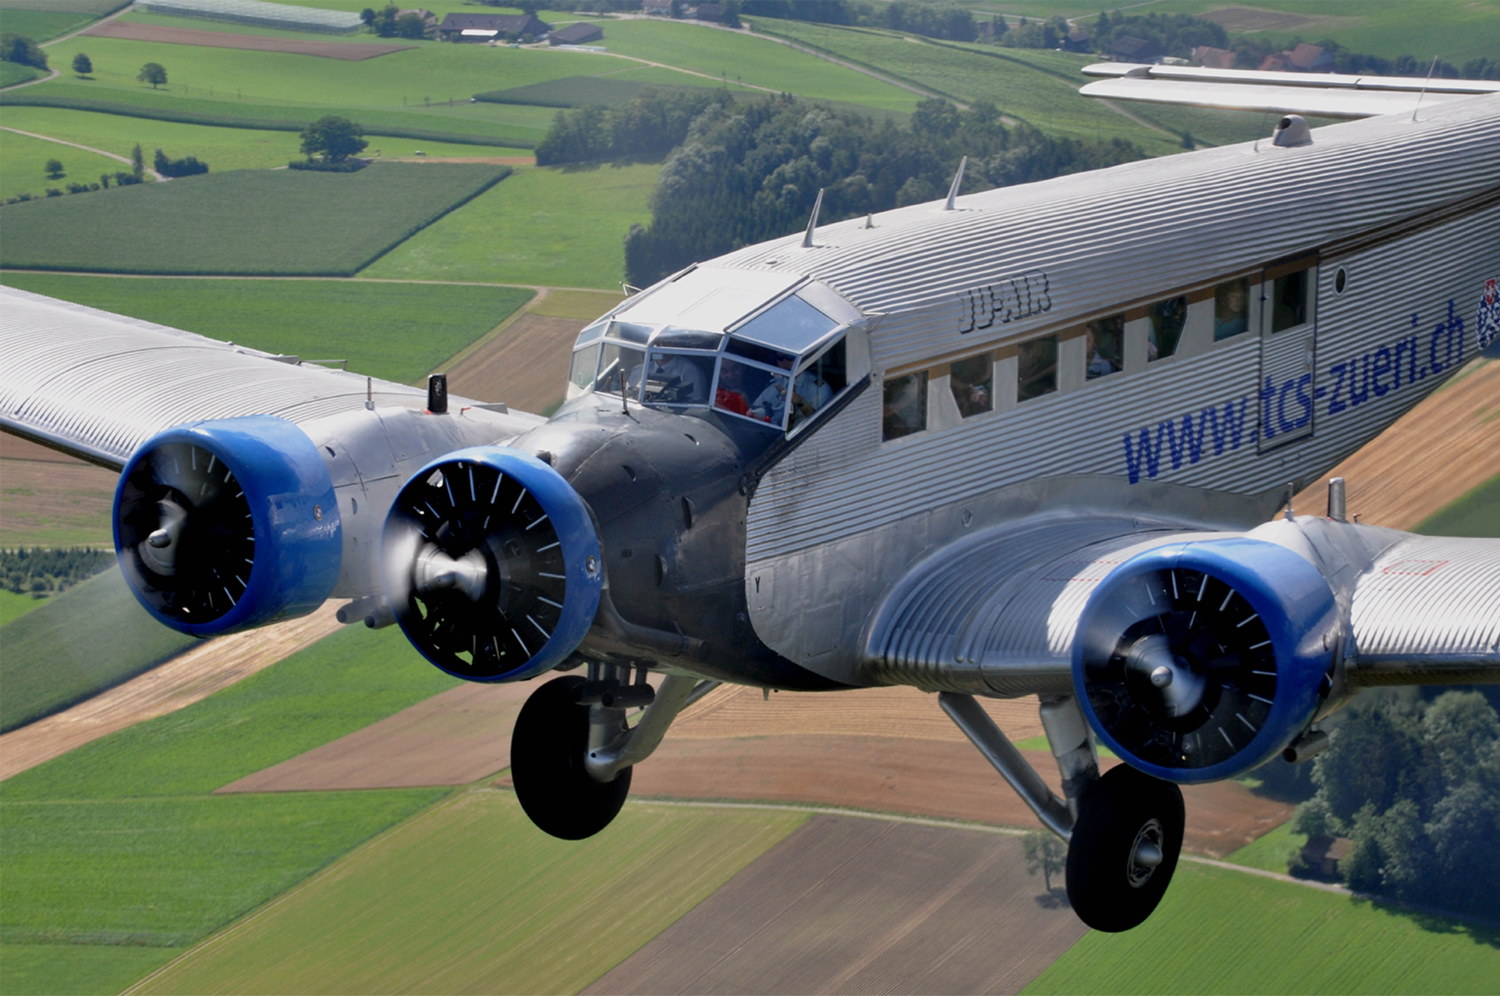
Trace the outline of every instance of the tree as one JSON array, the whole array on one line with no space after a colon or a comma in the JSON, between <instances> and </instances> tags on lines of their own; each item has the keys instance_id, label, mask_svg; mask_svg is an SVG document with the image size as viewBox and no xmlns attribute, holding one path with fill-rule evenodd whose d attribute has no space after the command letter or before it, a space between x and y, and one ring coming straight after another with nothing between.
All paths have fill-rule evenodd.
<instances>
[{"instance_id":1,"label":"tree","mask_svg":"<svg viewBox=\"0 0 1500 996\"><path fill-rule=\"evenodd\" d=\"M65 174L64 167L60 160L54 158L47 160L44 166L44 171L47 178L53 180L61 179Z\"/></svg>"},{"instance_id":2,"label":"tree","mask_svg":"<svg viewBox=\"0 0 1500 996\"><path fill-rule=\"evenodd\" d=\"M368 144L359 125L341 116L327 115L310 124L301 134L301 151L311 160L321 157L323 161L333 163L342 162L363 150Z\"/></svg>"},{"instance_id":3,"label":"tree","mask_svg":"<svg viewBox=\"0 0 1500 996\"><path fill-rule=\"evenodd\" d=\"M367 8L362 9L359 16L362 22L367 26L373 27L374 22L376 18L376 13L373 8Z\"/></svg>"},{"instance_id":4,"label":"tree","mask_svg":"<svg viewBox=\"0 0 1500 996\"><path fill-rule=\"evenodd\" d=\"M142 148L138 142L133 148L131 152L132 174L134 178L138 183L142 178L144 173L144 160Z\"/></svg>"},{"instance_id":5,"label":"tree","mask_svg":"<svg viewBox=\"0 0 1500 996\"><path fill-rule=\"evenodd\" d=\"M19 34L7 32L0 35L0 61L7 61L31 66L44 70L48 68L46 55L38 45L30 38Z\"/></svg>"},{"instance_id":6,"label":"tree","mask_svg":"<svg viewBox=\"0 0 1500 996\"><path fill-rule=\"evenodd\" d=\"M82 52L77 52L72 61L72 70L81 77L92 73L93 69L91 61L87 55Z\"/></svg>"},{"instance_id":7,"label":"tree","mask_svg":"<svg viewBox=\"0 0 1500 996\"><path fill-rule=\"evenodd\" d=\"M722 16L721 22L724 26L734 28L739 28L743 26L740 18L740 4L739 0L728 0L724 5L724 12Z\"/></svg>"},{"instance_id":8,"label":"tree","mask_svg":"<svg viewBox=\"0 0 1500 996\"><path fill-rule=\"evenodd\" d=\"M407 39L420 39L425 37L426 31L426 23L422 16L413 12L403 14L395 21L396 36Z\"/></svg>"},{"instance_id":9,"label":"tree","mask_svg":"<svg viewBox=\"0 0 1500 996\"><path fill-rule=\"evenodd\" d=\"M136 77L140 81L150 83L154 90L157 86L168 83L167 72L163 66L154 62L145 63Z\"/></svg>"},{"instance_id":10,"label":"tree","mask_svg":"<svg viewBox=\"0 0 1500 996\"><path fill-rule=\"evenodd\" d=\"M1061 874L1066 866L1067 847L1065 843L1049 831L1037 830L1027 834L1023 841L1023 852L1029 874L1034 876L1040 871L1044 877L1044 885L1047 892L1053 891L1049 880L1053 874Z\"/></svg>"}]
</instances>

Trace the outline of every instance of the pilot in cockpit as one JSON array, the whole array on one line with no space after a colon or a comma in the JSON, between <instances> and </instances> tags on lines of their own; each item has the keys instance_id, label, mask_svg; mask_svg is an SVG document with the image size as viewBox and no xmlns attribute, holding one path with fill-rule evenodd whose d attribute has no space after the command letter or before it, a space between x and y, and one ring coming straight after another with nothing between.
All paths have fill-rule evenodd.
<instances>
[{"instance_id":1,"label":"pilot in cockpit","mask_svg":"<svg viewBox=\"0 0 1500 996\"><path fill-rule=\"evenodd\" d=\"M653 352L648 362L649 370L646 376L646 399L682 404L705 404L707 400L707 380L702 369L690 359L681 355ZM642 365L636 365L628 376L629 391L633 394L637 394L641 385Z\"/></svg>"}]
</instances>

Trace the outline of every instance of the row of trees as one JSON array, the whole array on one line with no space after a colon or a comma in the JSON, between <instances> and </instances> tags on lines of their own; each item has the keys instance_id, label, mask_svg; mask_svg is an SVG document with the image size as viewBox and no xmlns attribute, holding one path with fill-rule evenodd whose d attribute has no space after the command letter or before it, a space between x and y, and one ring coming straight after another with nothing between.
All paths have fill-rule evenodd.
<instances>
[{"instance_id":1,"label":"row of trees","mask_svg":"<svg viewBox=\"0 0 1500 996\"><path fill-rule=\"evenodd\" d=\"M689 263L797 230L805 224L819 189L825 190L821 219L829 222L938 198L945 192L962 154L970 156L962 192L969 193L1143 158L1141 149L1125 141L1095 142L1052 137L1027 126L1005 127L995 106L982 102L963 112L944 100L923 100L906 127L805 104L786 94L744 105L721 99L708 104L689 124L683 143L666 159L653 195L650 226L633 225L625 240L626 276L631 283L644 286ZM579 111L560 113L552 134L575 129L597 116ZM619 116L652 118L659 96L647 96ZM605 113L603 122L619 119Z\"/></svg>"},{"instance_id":2,"label":"row of trees","mask_svg":"<svg viewBox=\"0 0 1500 996\"><path fill-rule=\"evenodd\" d=\"M106 569L114 563L114 552L90 547L68 548L32 548L0 549L0 587L15 593L31 593L38 597L62 591Z\"/></svg>"},{"instance_id":3,"label":"row of trees","mask_svg":"<svg viewBox=\"0 0 1500 996\"><path fill-rule=\"evenodd\" d=\"M402 15L399 8L393 4L389 4L379 11L372 8L364 8L360 13L361 20L374 33L381 37L397 37L409 39L421 39L426 37L427 27L424 18L413 11Z\"/></svg>"},{"instance_id":4,"label":"row of trees","mask_svg":"<svg viewBox=\"0 0 1500 996\"><path fill-rule=\"evenodd\" d=\"M1493 912L1500 889L1500 739L1500 719L1484 694L1452 691L1427 702L1387 698L1360 709L1333 732L1330 747L1314 761L1315 796L1298 807L1292 828L1313 838L1348 837L1351 846L1338 867L1339 877L1356 890L1468 912ZM1292 871L1308 874L1297 852L1291 856Z\"/></svg>"},{"instance_id":5,"label":"row of trees","mask_svg":"<svg viewBox=\"0 0 1500 996\"><path fill-rule=\"evenodd\" d=\"M709 107L730 105L733 99L727 91L702 88L675 88L650 92L641 98L613 107L586 106L575 110L558 112L550 129L536 150L537 164L542 166L634 157L663 157L686 139L690 125Z\"/></svg>"}]
</instances>

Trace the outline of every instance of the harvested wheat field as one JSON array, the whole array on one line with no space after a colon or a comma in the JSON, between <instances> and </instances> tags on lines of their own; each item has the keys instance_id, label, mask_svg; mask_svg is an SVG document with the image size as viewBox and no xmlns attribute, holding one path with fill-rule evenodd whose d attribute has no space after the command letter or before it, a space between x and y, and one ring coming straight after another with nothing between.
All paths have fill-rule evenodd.
<instances>
[{"instance_id":1,"label":"harvested wheat field","mask_svg":"<svg viewBox=\"0 0 1500 996\"><path fill-rule=\"evenodd\" d=\"M1294 499L1295 511L1322 515L1326 510L1326 478L1343 476L1346 480L1346 506L1351 515L1358 514L1362 523L1408 530L1500 472L1500 454L1495 417L1500 408L1500 362L1481 359L1473 361L1455 380L1427 398L1378 436Z\"/></svg>"},{"instance_id":2,"label":"harvested wheat field","mask_svg":"<svg viewBox=\"0 0 1500 996\"><path fill-rule=\"evenodd\" d=\"M112 545L111 512L117 473L5 433L0 433L0 546Z\"/></svg>"},{"instance_id":3,"label":"harvested wheat field","mask_svg":"<svg viewBox=\"0 0 1500 996\"><path fill-rule=\"evenodd\" d=\"M571 349L585 321L527 313L520 316L500 334L489 339L463 358L448 373L451 393L487 402L502 402L519 411L539 413L562 400L567 380Z\"/></svg>"},{"instance_id":4,"label":"harvested wheat field","mask_svg":"<svg viewBox=\"0 0 1500 996\"><path fill-rule=\"evenodd\" d=\"M331 601L309 615L278 624L216 638L145 673L77 705L0 736L0 781L115 731L185 707L262 670L321 639L340 626L334 617L336 605Z\"/></svg>"},{"instance_id":5,"label":"harvested wheat field","mask_svg":"<svg viewBox=\"0 0 1500 996\"><path fill-rule=\"evenodd\" d=\"M1087 932L1065 903L1025 872L1019 839L990 833L819 814L754 861L695 908L594 983L584 993L1017 993Z\"/></svg>"},{"instance_id":6,"label":"harvested wheat field","mask_svg":"<svg viewBox=\"0 0 1500 996\"><path fill-rule=\"evenodd\" d=\"M319 56L349 61L360 61L416 47L409 45L345 42L326 42L231 33L208 30L168 27L110 21L81 32L87 36L165 43Z\"/></svg>"},{"instance_id":7,"label":"harvested wheat field","mask_svg":"<svg viewBox=\"0 0 1500 996\"><path fill-rule=\"evenodd\" d=\"M532 682L500 685L468 684L440 694L346 736L220 788L221 793L382 788L467 784L508 767L511 729L525 698L537 687Z\"/></svg>"}]
</instances>

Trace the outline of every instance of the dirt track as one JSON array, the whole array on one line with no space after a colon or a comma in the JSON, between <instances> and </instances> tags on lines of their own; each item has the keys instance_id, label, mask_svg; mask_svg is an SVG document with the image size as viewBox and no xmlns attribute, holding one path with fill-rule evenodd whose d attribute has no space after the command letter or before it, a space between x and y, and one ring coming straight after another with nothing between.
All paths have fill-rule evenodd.
<instances>
[{"instance_id":1,"label":"dirt track","mask_svg":"<svg viewBox=\"0 0 1500 996\"><path fill-rule=\"evenodd\" d=\"M572 347L585 322L572 319L549 317L527 313L520 316L500 334L482 344L449 372L449 386L452 393L488 402L503 402L516 410L538 413L560 400L564 393Z\"/></svg>"},{"instance_id":2,"label":"dirt track","mask_svg":"<svg viewBox=\"0 0 1500 996\"><path fill-rule=\"evenodd\" d=\"M1294 499L1294 507L1299 513L1326 514L1326 478L1342 476L1346 479L1348 513L1360 515L1360 522L1408 530L1461 496L1500 473L1497 414L1500 410L1500 361L1479 361L1474 368L1420 403L1387 430Z\"/></svg>"},{"instance_id":3,"label":"dirt track","mask_svg":"<svg viewBox=\"0 0 1500 996\"><path fill-rule=\"evenodd\" d=\"M416 47L405 45L347 42L319 42L197 29L175 28L111 21L79 33L85 36L294 54L325 57L349 61L360 61Z\"/></svg>"},{"instance_id":4,"label":"dirt track","mask_svg":"<svg viewBox=\"0 0 1500 996\"><path fill-rule=\"evenodd\" d=\"M270 666L339 628L333 614L338 603L330 602L308 616L264 628L217 638L129 681L69 709L0 736L0 781L108 734L146 720L181 709Z\"/></svg>"},{"instance_id":5,"label":"dirt track","mask_svg":"<svg viewBox=\"0 0 1500 996\"><path fill-rule=\"evenodd\" d=\"M1026 875L1019 840L981 832L818 815L764 854L692 910L589 987L584 993L1017 993L1087 932L1064 902L1044 891L1042 878Z\"/></svg>"}]
</instances>

